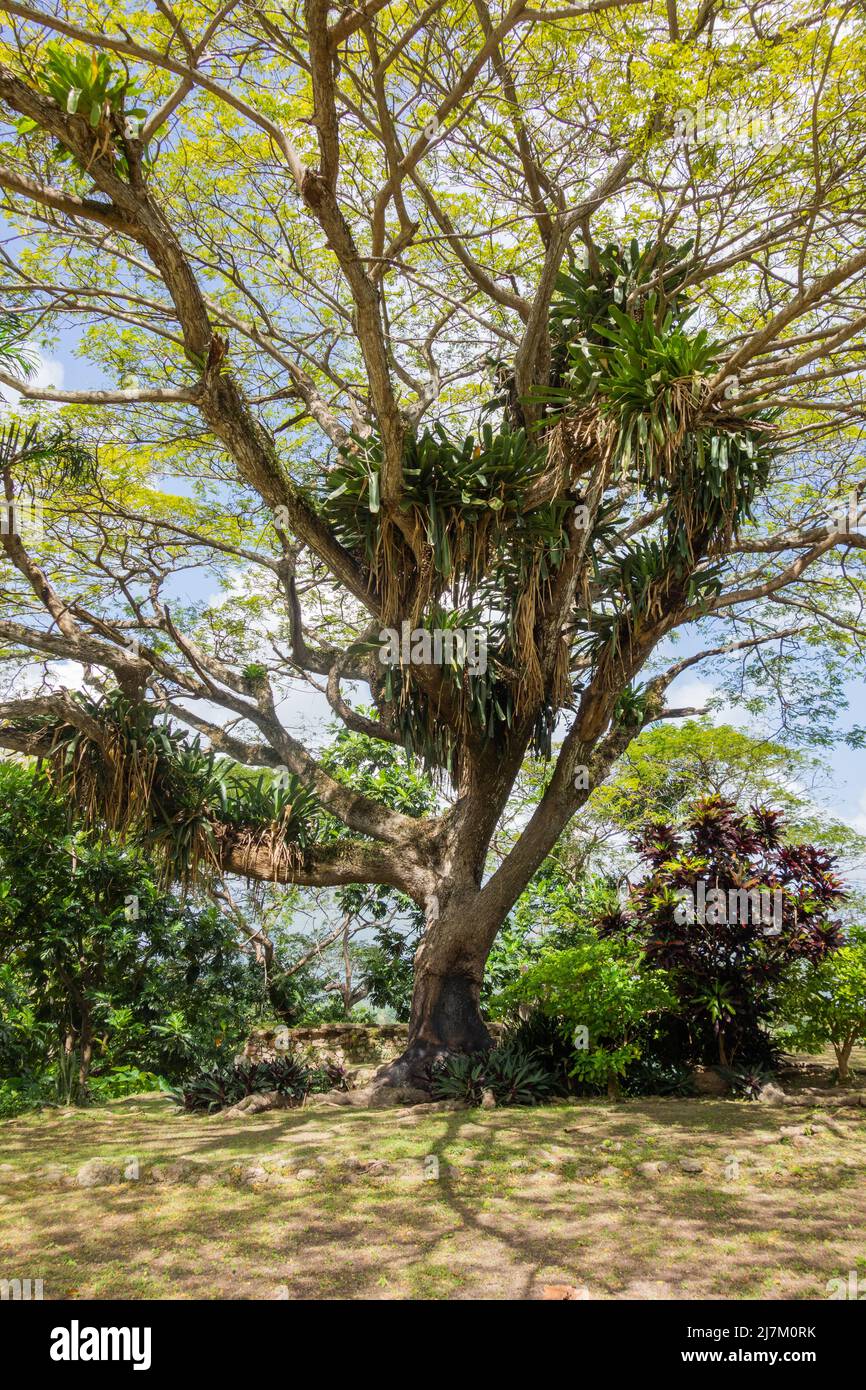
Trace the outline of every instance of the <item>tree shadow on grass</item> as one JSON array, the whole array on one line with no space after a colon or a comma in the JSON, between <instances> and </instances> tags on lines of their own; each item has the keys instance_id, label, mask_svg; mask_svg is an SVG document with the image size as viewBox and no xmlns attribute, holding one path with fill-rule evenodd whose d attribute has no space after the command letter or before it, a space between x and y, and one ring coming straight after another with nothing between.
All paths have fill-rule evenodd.
<instances>
[{"instance_id":1,"label":"tree shadow on grass","mask_svg":"<svg viewBox=\"0 0 866 1390\"><path fill-rule=\"evenodd\" d=\"M311 1148L326 1148L334 1159L354 1148L372 1158L389 1151L414 1181L327 1172L303 1189L145 1185L56 1191L20 1183L12 1223L16 1239L0 1249L25 1253L36 1278L42 1261L50 1298L73 1260L76 1281L104 1297L273 1297L282 1285L293 1298L534 1298L546 1282L586 1285L591 1297L696 1296L826 1297L826 1280L845 1272L863 1252L863 1207L855 1165L866 1157L865 1126L848 1122L843 1140L826 1135L804 1152L765 1142L768 1132L792 1121L791 1113L728 1101L630 1101L617 1105L590 1103L527 1111L443 1112L414 1119L389 1112L335 1111L281 1112L229 1123L174 1116L148 1103L130 1107L123 1130L99 1124L96 1144L54 1122L39 1140L54 1144L54 1159L88 1148L109 1156L138 1144L152 1157L190 1156L222 1163L243 1155L249 1162L274 1149L301 1157ZM706 1171L690 1177L676 1171L653 1183L641 1176L636 1164L663 1150L701 1156ZM780 1166L780 1177L745 1175L741 1184L726 1184L721 1172L725 1155L738 1147ZM439 1159L438 1180L420 1181L424 1158ZM324 1130L335 1137L317 1143L311 1136Z\"/></svg>"}]
</instances>

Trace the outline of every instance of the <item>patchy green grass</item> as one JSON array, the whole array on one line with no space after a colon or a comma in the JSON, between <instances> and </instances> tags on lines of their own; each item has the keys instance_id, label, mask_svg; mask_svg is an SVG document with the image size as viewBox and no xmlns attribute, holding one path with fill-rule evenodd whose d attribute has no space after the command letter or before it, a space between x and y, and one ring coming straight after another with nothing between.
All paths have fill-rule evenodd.
<instances>
[{"instance_id":1,"label":"patchy green grass","mask_svg":"<svg viewBox=\"0 0 866 1390\"><path fill-rule=\"evenodd\" d=\"M424 1113L315 1108L230 1120L177 1114L164 1097L133 1098L86 1111L47 1111L0 1124L0 1277L43 1278L47 1298L538 1298L546 1284L581 1285L597 1298L826 1298L828 1280L866 1266L866 1110L782 1110L731 1100L584 1101L529 1110ZM93 1157L138 1164L139 1179L82 1189L74 1174ZM189 1159L180 1181L153 1181L153 1169ZM782 1139L779 1128L798 1124L813 1132ZM683 1158L701 1164L699 1173L682 1171ZM388 1165L384 1171L365 1171L377 1159ZM658 1173L640 1165L669 1164Z\"/></svg>"}]
</instances>

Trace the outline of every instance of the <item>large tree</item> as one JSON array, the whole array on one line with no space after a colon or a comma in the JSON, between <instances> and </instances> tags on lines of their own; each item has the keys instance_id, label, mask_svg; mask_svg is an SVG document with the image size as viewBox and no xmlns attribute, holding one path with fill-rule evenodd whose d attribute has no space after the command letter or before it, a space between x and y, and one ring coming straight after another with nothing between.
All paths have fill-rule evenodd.
<instances>
[{"instance_id":1,"label":"large tree","mask_svg":"<svg viewBox=\"0 0 866 1390\"><path fill-rule=\"evenodd\" d=\"M29 489L43 505L44 532L4 526L2 639L10 676L0 738L7 749L46 754L96 819L155 815L146 788L158 785L164 819L187 815L189 786L160 763L179 745L137 739L128 786L117 753L146 706L244 765L284 769L318 800L323 834L287 839L300 823L284 797L268 826L223 819L212 783L197 807L194 863L260 879L315 885L384 884L408 894L423 910L408 1053L394 1075L418 1074L433 1054L488 1044L477 1002L485 958L508 911L588 795L639 729L666 715L665 690L685 669L733 654L753 694L779 690L789 724L825 714L815 666L858 662L863 534L829 510L856 485L866 302L863 9L853 3L599 0L573 5L301 0L120 6L103 0L51 0L50 9L2 0L3 280L8 348L73 330L92 374L66 391L35 385L13 354L0 376L41 414L28 434L7 428L1 462L7 502ZM331 774L294 726L288 697L305 683L318 687L349 729L405 748L442 779L442 807L419 816ZM487 673L459 661L382 664L381 632L478 624L487 637ZM485 878L487 851L527 754L551 758L545 793L502 862ZM58 684L56 662L83 666L93 700L77 699ZM17 680L25 660L55 664L45 687ZM202 574L225 583L224 602L205 601ZM669 640L681 631L689 642L672 663Z\"/></svg>"}]
</instances>

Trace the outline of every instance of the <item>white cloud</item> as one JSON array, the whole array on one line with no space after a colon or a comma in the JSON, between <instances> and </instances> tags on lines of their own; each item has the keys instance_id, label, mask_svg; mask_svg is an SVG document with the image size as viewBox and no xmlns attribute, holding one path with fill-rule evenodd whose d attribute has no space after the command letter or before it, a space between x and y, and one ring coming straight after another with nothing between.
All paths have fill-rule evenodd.
<instances>
[{"instance_id":1,"label":"white cloud","mask_svg":"<svg viewBox=\"0 0 866 1390\"><path fill-rule=\"evenodd\" d=\"M21 698L63 690L72 691L79 691L85 688L85 668L79 662L71 660L49 661L44 664L34 655L32 662L22 669L18 670L10 682L5 697L11 699Z\"/></svg>"},{"instance_id":2,"label":"white cloud","mask_svg":"<svg viewBox=\"0 0 866 1390\"><path fill-rule=\"evenodd\" d=\"M672 683L667 695L667 704L672 707L683 707L703 709L711 699L718 697L720 692L710 681L695 677L683 676ZM724 699L720 706L709 711L708 717L713 724L726 724L737 728L754 731L754 720L747 710Z\"/></svg>"},{"instance_id":3,"label":"white cloud","mask_svg":"<svg viewBox=\"0 0 866 1390\"><path fill-rule=\"evenodd\" d=\"M669 690L667 701L669 705L677 707L704 708L708 701L715 693L715 689L710 682L696 678L679 681L675 681Z\"/></svg>"},{"instance_id":4,"label":"white cloud","mask_svg":"<svg viewBox=\"0 0 866 1390\"><path fill-rule=\"evenodd\" d=\"M60 662L52 662L47 666L50 682L58 687L70 691L81 691L85 685L85 667L77 661L67 660Z\"/></svg>"},{"instance_id":5,"label":"white cloud","mask_svg":"<svg viewBox=\"0 0 866 1390\"><path fill-rule=\"evenodd\" d=\"M28 385L41 389L63 390L65 375L65 367L61 361L44 356L34 344L30 343L25 346L35 362L35 371L28 381ZM0 389L3 401L14 409L18 407L21 397L20 393L4 385Z\"/></svg>"}]
</instances>

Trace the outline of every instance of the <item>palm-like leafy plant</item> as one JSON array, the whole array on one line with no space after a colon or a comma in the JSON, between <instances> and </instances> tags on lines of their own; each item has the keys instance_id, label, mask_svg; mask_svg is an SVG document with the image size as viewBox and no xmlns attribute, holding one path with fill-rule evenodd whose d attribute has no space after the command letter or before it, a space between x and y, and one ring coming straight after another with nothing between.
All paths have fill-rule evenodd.
<instances>
[{"instance_id":1,"label":"palm-like leafy plant","mask_svg":"<svg viewBox=\"0 0 866 1390\"><path fill-rule=\"evenodd\" d=\"M90 827L141 840L161 865L164 880L184 884L218 869L226 846L269 847L276 876L315 840L320 807L315 796L292 775L278 783L270 773L254 775L160 721L152 704L131 702L117 691L97 701L76 695L83 717L80 723L66 722L54 728L52 747L44 762L47 776ZM33 727L44 726L45 720L33 720Z\"/></svg>"},{"instance_id":2,"label":"palm-like leafy plant","mask_svg":"<svg viewBox=\"0 0 866 1390\"><path fill-rule=\"evenodd\" d=\"M136 104L138 89L125 70L119 73L105 52L93 50L85 52L50 43L46 49L46 60L37 76L39 85L66 113L86 117L94 137L91 159L111 154L123 172L129 172L124 140L137 133L146 110ZM38 122L23 117L16 125L20 134L29 134L39 130ZM77 162L76 156L61 144L59 151L60 161Z\"/></svg>"},{"instance_id":3,"label":"palm-like leafy plant","mask_svg":"<svg viewBox=\"0 0 866 1390\"><path fill-rule=\"evenodd\" d=\"M24 377L31 377L35 370L36 362L34 353L23 344L21 338L21 326L16 316L7 312L0 312L0 368L5 370L14 369Z\"/></svg>"},{"instance_id":4,"label":"palm-like leafy plant","mask_svg":"<svg viewBox=\"0 0 866 1390\"><path fill-rule=\"evenodd\" d=\"M10 470L14 468L16 475L32 487L41 487L48 491L56 490L70 484L75 485L91 480L95 476L96 466L91 452L77 441L69 424L65 422L47 424L43 421L33 421L25 425L19 420L13 419L0 424L0 470ZM4 359L0 347L0 363Z\"/></svg>"}]
</instances>

